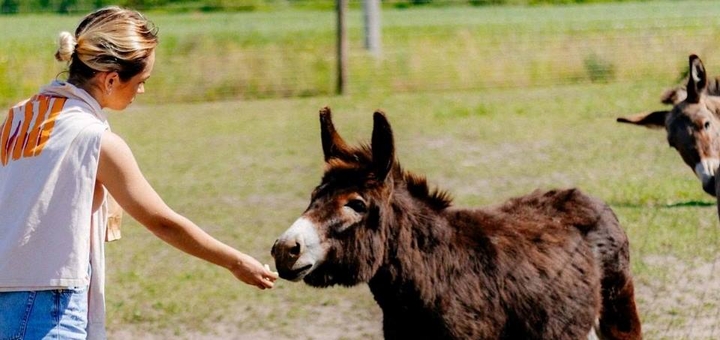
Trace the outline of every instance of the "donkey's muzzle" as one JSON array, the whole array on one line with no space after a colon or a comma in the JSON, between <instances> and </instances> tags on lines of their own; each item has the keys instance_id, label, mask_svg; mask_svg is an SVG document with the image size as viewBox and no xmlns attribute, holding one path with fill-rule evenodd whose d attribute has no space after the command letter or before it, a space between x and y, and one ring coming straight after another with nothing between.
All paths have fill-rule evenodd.
<instances>
[{"instance_id":1,"label":"donkey's muzzle","mask_svg":"<svg viewBox=\"0 0 720 340\"><path fill-rule=\"evenodd\" d=\"M696 165L695 163L694 171L696 175L701 182L704 191L712 196L716 196L716 182L715 178L718 171L718 167L720 167L720 159L716 158L703 158Z\"/></svg>"},{"instance_id":2,"label":"donkey's muzzle","mask_svg":"<svg viewBox=\"0 0 720 340\"><path fill-rule=\"evenodd\" d=\"M710 195L715 197L716 195L717 190L716 185L716 177L714 176L707 181L703 183L703 190Z\"/></svg>"},{"instance_id":3,"label":"donkey's muzzle","mask_svg":"<svg viewBox=\"0 0 720 340\"><path fill-rule=\"evenodd\" d=\"M275 260L276 268L281 278L292 281L299 281L306 275L313 271L317 264L323 261L326 255L327 251L320 238L316 230L315 224L309 219L304 217L300 217L280 236L272 247L271 254Z\"/></svg>"},{"instance_id":4,"label":"donkey's muzzle","mask_svg":"<svg viewBox=\"0 0 720 340\"><path fill-rule=\"evenodd\" d=\"M278 271L280 277L287 280L294 281L299 280L299 274L308 268L295 269L300 254L302 250L302 244L298 239L292 238L289 239L280 239L276 240L271 250L271 254L275 261L275 267Z\"/></svg>"}]
</instances>

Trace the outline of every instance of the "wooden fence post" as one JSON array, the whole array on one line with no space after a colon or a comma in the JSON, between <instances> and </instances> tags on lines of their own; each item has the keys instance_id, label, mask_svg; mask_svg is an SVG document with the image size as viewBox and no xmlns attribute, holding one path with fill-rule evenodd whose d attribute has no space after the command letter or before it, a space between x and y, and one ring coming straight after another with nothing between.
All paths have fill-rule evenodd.
<instances>
[{"instance_id":1,"label":"wooden fence post","mask_svg":"<svg viewBox=\"0 0 720 340\"><path fill-rule=\"evenodd\" d=\"M336 93L342 95L346 93L347 70L347 55L348 51L346 18L345 18L348 5L348 0L336 0L337 6L337 84Z\"/></svg>"},{"instance_id":2,"label":"wooden fence post","mask_svg":"<svg viewBox=\"0 0 720 340\"><path fill-rule=\"evenodd\" d=\"M365 31L365 47L374 57L379 57L381 53L381 43L380 4L380 0L363 0Z\"/></svg>"}]
</instances>

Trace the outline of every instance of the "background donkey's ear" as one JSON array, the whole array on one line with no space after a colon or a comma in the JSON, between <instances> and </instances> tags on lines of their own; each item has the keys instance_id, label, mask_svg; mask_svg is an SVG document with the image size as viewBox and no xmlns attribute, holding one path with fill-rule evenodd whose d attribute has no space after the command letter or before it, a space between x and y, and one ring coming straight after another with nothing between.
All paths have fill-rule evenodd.
<instances>
[{"instance_id":1,"label":"background donkey's ear","mask_svg":"<svg viewBox=\"0 0 720 340\"><path fill-rule=\"evenodd\" d=\"M347 151L347 146L343 139L339 135L335 129L332 120L331 112L330 108L326 106L319 111L322 144L325 162L332 158L344 158L348 152Z\"/></svg>"},{"instance_id":2,"label":"background donkey's ear","mask_svg":"<svg viewBox=\"0 0 720 340\"><path fill-rule=\"evenodd\" d=\"M661 96L661 103L671 105L676 105L686 99L687 93L685 89L680 87L669 89L663 92Z\"/></svg>"},{"instance_id":3,"label":"background donkey's ear","mask_svg":"<svg viewBox=\"0 0 720 340\"><path fill-rule=\"evenodd\" d=\"M662 111L656 111L648 113L644 113L628 117L621 117L617 118L617 122L626 123L643 126L650 128L664 128L666 119L670 112L671 111L664 110Z\"/></svg>"},{"instance_id":4,"label":"background donkey's ear","mask_svg":"<svg viewBox=\"0 0 720 340\"><path fill-rule=\"evenodd\" d=\"M373 166L375 175L378 180L383 181L391 170L394 163L394 146L393 133L390 125L384 113L378 110L374 114L374 123L371 143L373 158Z\"/></svg>"},{"instance_id":5,"label":"background donkey's ear","mask_svg":"<svg viewBox=\"0 0 720 340\"><path fill-rule=\"evenodd\" d=\"M689 74L687 88L687 96L686 101L690 103L698 103L701 95L707 86L707 75L703 64L699 57L695 55L689 55Z\"/></svg>"}]
</instances>

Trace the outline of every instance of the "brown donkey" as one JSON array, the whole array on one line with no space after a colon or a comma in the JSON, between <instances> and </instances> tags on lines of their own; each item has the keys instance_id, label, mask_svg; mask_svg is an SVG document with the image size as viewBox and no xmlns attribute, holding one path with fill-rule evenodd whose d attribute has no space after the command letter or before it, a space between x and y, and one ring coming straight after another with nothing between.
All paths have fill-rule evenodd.
<instances>
[{"instance_id":1,"label":"brown donkey","mask_svg":"<svg viewBox=\"0 0 720 340\"><path fill-rule=\"evenodd\" d=\"M276 240L271 251L281 278L292 281L302 280L313 287L348 286L367 283L383 313L383 331L386 339L582 339L596 332L603 339L641 339L641 327L635 304L633 283L630 272L628 240L614 213L606 204L575 189L537 192L512 199L493 208L465 209L453 208L447 192L430 189L424 177L403 170L396 160L392 129L383 113L375 112L371 144L351 147L336 133L328 107L320 111L322 145L326 164L322 180L312 193L309 206L298 220Z\"/></svg>"},{"instance_id":2,"label":"brown donkey","mask_svg":"<svg viewBox=\"0 0 720 340\"><path fill-rule=\"evenodd\" d=\"M708 79L702 61L695 55L689 55L689 76L684 95L681 88L678 95L672 94L668 95L672 90L667 92L663 100L667 97L669 102L675 102L672 109L650 112L628 117L617 118L617 122L628 123L653 128L665 128L667 135L667 139L671 147L676 149L684 161L694 172L701 182L704 191L711 195L716 196L716 182L715 177L720 161L720 122L718 118L720 114L720 97L708 94ZM685 99L677 101L680 97ZM717 92L717 84L714 90Z\"/></svg>"}]
</instances>

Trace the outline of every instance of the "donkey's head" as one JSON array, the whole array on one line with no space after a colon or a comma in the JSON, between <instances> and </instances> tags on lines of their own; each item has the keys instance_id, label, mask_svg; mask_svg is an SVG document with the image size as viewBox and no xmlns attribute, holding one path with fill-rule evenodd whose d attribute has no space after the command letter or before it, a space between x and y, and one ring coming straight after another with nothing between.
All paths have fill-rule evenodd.
<instances>
[{"instance_id":1,"label":"donkey's head","mask_svg":"<svg viewBox=\"0 0 720 340\"><path fill-rule=\"evenodd\" d=\"M720 164L720 101L720 97L707 95L708 78L702 62L696 55L690 55L689 60L689 76L686 88L687 94L683 100L675 104L670 111L657 111L625 118L617 118L618 122L634 124L654 128L665 128L670 146L676 149L684 161L695 173L700 180L703 188L709 194L715 196L715 175Z\"/></svg>"},{"instance_id":2,"label":"donkey's head","mask_svg":"<svg viewBox=\"0 0 720 340\"><path fill-rule=\"evenodd\" d=\"M321 182L311 194L310 204L301 217L294 222L276 241L271 251L280 277L293 281L303 280L308 284L321 287L337 284L349 286L368 281L375 273L384 259L387 234L380 224L381 214L391 192L393 172L398 171L395 167L393 133L383 112L375 112L371 146L364 145L357 148L349 147L337 133L332 122L330 108L323 108L320 112L321 138L326 166Z\"/></svg>"}]
</instances>

